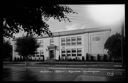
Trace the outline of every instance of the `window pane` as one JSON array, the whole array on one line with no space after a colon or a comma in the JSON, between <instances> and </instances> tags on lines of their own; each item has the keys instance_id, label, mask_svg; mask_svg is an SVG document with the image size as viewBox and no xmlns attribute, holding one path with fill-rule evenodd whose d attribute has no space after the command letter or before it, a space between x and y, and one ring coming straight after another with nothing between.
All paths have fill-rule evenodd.
<instances>
[{"instance_id":1,"label":"window pane","mask_svg":"<svg viewBox=\"0 0 128 83\"><path fill-rule=\"evenodd\" d=\"M71 39L72 45L76 45L76 37L71 37Z\"/></svg>"},{"instance_id":2,"label":"window pane","mask_svg":"<svg viewBox=\"0 0 128 83\"><path fill-rule=\"evenodd\" d=\"M67 36L66 41L70 41L70 37L68 37Z\"/></svg>"},{"instance_id":3,"label":"window pane","mask_svg":"<svg viewBox=\"0 0 128 83\"><path fill-rule=\"evenodd\" d=\"M65 42L65 38L61 38L61 44L62 46L65 45L66 41Z\"/></svg>"},{"instance_id":4,"label":"window pane","mask_svg":"<svg viewBox=\"0 0 128 83\"><path fill-rule=\"evenodd\" d=\"M76 49L72 49L72 53L76 53Z\"/></svg>"},{"instance_id":5,"label":"window pane","mask_svg":"<svg viewBox=\"0 0 128 83\"><path fill-rule=\"evenodd\" d=\"M65 42L65 38L61 38L61 42Z\"/></svg>"},{"instance_id":6,"label":"window pane","mask_svg":"<svg viewBox=\"0 0 128 83\"><path fill-rule=\"evenodd\" d=\"M76 43L78 44L76 45L81 45L82 44L81 41Z\"/></svg>"},{"instance_id":7,"label":"window pane","mask_svg":"<svg viewBox=\"0 0 128 83\"><path fill-rule=\"evenodd\" d=\"M76 45L76 42L72 42L72 45Z\"/></svg>"},{"instance_id":8,"label":"window pane","mask_svg":"<svg viewBox=\"0 0 128 83\"><path fill-rule=\"evenodd\" d=\"M70 53L70 50L69 49L65 50L68 52L66 53Z\"/></svg>"},{"instance_id":9,"label":"window pane","mask_svg":"<svg viewBox=\"0 0 128 83\"><path fill-rule=\"evenodd\" d=\"M62 54L62 56L67 56L64 54Z\"/></svg>"},{"instance_id":10,"label":"window pane","mask_svg":"<svg viewBox=\"0 0 128 83\"><path fill-rule=\"evenodd\" d=\"M65 42L60 44L63 46L65 45Z\"/></svg>"},{"instance_id":11,"label":"window pane","mask_svg":"<svg viewBox=\"0 0 128 83\"><path fill-rule=\"evenodd\" d=\"M72 56L76 56L76 54L72 54Z\"/></svg>"},{"instance_id":12,"label":"window pane","mask_svg":"<svg viewBox=\"0 0 128 83\"><path fill-rule=\"evenodd\" d=\"M70 37L67 37L66 40L66 45L70 45L71 40Z\"/></svg>"},{"instance_id":13,"label":"window pane","mask_svg":"<svg viewBox=\"0 0 128 83\"><path fill-rule=\"evenodd\" d=\"M66 45L70 45L70 41L68 44L68 41Z\"/></svg>"},{"instance_id":14,"label":"window pane","mask_svg":"<svg viewBox=\"0 0 128 83\"><path fill-rule=\"evenodd\" d=\"M71 56L71 54L67 54L67 56Z\"/></svg>"},{"instance_id":15,"label":"window pane","mask_svg":"<svg viewBox=\"0 0 128 83\"><path fill-rule=\"evenodd\" d=\"M73 41L76 41L76 37L71 37L72 42Z\"/></svg>"},{"instance_id":16,"label":"window pane","mask_svg":"<svg viewBox=\"0 0 128 83\"><path fill-rule=\"evenodd\" d=\"M45 55L40 55L40 57L43 57Z\"/></svg>"},{"instance_id":17,"label":"window pane","mask_svg":"<svg viewBox=\"0 0 128 83\"><path fill-rule=\"evenodd\" d=\"M82 56L82 48L78 48L77 51L77 56Z\"/></svg>"},{"instance_id":18,"label":"window pane","mask_svg":"<svg viewBox=\"0 0 128 83\"><path fill-rule=\"evenodd\" d=\"M65 51L62 51L62 53L65 53Z\"/></svg>"},{"instance_id":19,"label":"window pane","mask_svg":"<svg viewBox=\"0 0 128 83\"><path fill-rule=\"evenodd\" d=\"M63 49L62 48L61 53L65 53L65 50Z\"/></svg>"},{"instance_id":20,"label":"window pane","mask_svg":"<svg viewBox=\"0 0 128 83\"><path fill-rule=\"evenodd\" d=\"M81 45L82 44L81 40L82 40L81 36L78 36L77 39L77 45Z\"/></svg>"},{"instance_id":21,"label":"window pane","mask_svg":"<svg viewBox=\"0 0 128 83\"><path fill-rule=\"evenodd\" d=\"M79 48L78 47L77 52L81 52L80 53L83 51L81 50L83 49Z\"/></svg>"},{"instance_id":22,"label":"window pane","mask_svg":"<svg viewBox=\"0 0 128 83\"><path fill-rule=\"evenodd\" d=\"M77 41L81 41L81 36L78 36L77 39Z\"/></svg>"},{"instance_id":23,"label":"window pane","mask_svg":"<svg viewBox=\"0 0 128 83\"><path fill-rule=\"evenodd\" d=\"M77 56L82 56L82 54L77 54Z\"/></svg>"}]
</instances>

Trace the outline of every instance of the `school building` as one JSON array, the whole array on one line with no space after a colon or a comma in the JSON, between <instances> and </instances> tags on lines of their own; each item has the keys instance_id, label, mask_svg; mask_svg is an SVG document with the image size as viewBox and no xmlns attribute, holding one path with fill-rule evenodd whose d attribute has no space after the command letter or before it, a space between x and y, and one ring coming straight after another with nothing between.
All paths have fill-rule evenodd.
<instances>
[{"instance_id":1,"label":"school building","mask_svg":"<svg viewBox=\"0 0 128 83\"><path fill-rule=\"evenodd\" d=\"M108 51L104 49L104 45L106 41L110 35L111 33L111 29L109 28L89 28L87 29L81 29L68 31L56 32L53 33L53 37L46 36L40 37L37 38L37 39L40 44L40 46L35 53L35 55L33 55L28 59L37 60L42 60L42 59L46 60L53 59L58 60L59 58L64 59L71 59L76 58L81 60L83 56L86 61L86 57L87 53L94 55L92 56L97 56L97 54L106 54L107 52ZM13 61L15 57L16 58L21 58L23 57L19 56L17 52L15 52L15 41L12 42L14 42L13 47Z\"/></svg>"}]
</instances>

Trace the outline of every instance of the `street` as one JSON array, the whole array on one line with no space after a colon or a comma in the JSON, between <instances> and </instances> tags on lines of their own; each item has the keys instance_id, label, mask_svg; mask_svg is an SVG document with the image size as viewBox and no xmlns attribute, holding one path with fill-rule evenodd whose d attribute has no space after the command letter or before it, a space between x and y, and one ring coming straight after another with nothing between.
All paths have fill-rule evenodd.
<instances>
[{"instance_id":1,"label":"street","mask_svg":"<svg viewBox=\"0 0 128 83\"><path fill-rule=\"evenodd\" d=\"M121 68L93 68L85 67L87 68L73 67L67 67L63 66L65 67L49 66L45 67L41 66L40 67L28 66L27 67L23 66L4 66L4 76L3 80L6 81L122 81L124 80L124 76L125 70Z\"/></svg>"}]
</instances>

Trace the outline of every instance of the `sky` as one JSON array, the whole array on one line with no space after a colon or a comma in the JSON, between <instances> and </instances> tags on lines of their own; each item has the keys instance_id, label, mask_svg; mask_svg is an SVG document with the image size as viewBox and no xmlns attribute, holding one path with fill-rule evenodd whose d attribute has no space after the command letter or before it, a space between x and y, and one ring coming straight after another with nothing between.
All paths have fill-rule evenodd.
<instances>
[{"instance_id":1,"label":"sky","mask_svg":"<svg viewBox=\"0 0 128 83\"><path fill-rule=\"evenodd\" d=\"M65 31L72 30L83 29L90 28L94 28L98 27L105 28L103 27L111 28L112 32L112 34L116 33L117 32L121 32L121 27L122 25L125 21L125 5L123 4L117 4L105 5L105 4L103 5L99 4L101 5L96 4L98 5L66 5L68 6L76 12L79 14L67 14L67 16L71 21L72 22L65 21L67 22L63 21L59 22L59 21L52 18L48 21L47 22L49 25L49 29L53 32ZM18 37L22 35L22 33L18 34L15 36Z\"/></svg>"},{"instance_id":2,"label":"sky","mask_svg":"<svg viewBox=\"0 0 128 83\"><path fill-rule=\"evenodd\" d=\"M124 21L125 13L125 9L124 11L125 6L123 4L121 5L67 5L70 7L76 12L79 14L71 14L67 15L72 22L60 22L57 20L52 19L52 17L47 23L51 26L49 27L52 32L64 31L71 30L79 29L92 28L101 27L108 26L106 27L111 28L113 34L117 32L120 32L122 24Z\"/></svg>"}]
</instances>

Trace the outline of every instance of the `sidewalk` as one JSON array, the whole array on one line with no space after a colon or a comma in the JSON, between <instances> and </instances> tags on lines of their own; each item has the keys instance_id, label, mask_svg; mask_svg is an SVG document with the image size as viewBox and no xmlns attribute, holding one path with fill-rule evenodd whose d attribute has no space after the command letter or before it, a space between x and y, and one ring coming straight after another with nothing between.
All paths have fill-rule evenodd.
<instances>
[{"instance_id":1,"label":"sidewalk","mask_svg":"<svg viewBox=\"0 0 128 83\"><path fill-rule=\"evenodd\" d=\"M13 66L24 67L28 66L26 67L61 67L76 68L122 68L122 64L120 63L106 62L27 62L27 66L25 63L26 62L18 62L16 63L4 63L4 66Z\"/></svg>"}]
</instances>

